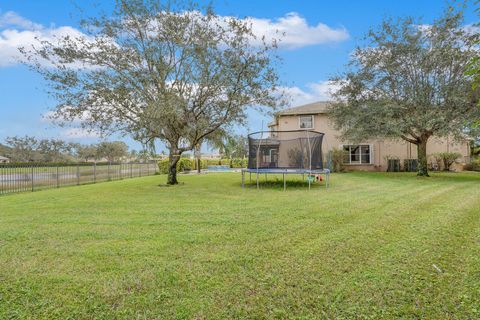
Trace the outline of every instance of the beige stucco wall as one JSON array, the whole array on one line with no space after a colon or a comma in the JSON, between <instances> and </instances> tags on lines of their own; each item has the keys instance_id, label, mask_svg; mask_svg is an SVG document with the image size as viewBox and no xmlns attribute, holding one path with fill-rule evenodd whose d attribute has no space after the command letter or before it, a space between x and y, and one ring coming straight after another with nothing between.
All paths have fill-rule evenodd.
<instances>
[{"instance_id":1,"label":"beige stucco wall","mask_svg":"<svg viewBox=\"0 0 480 320\"><path fill-rule=\"evenodd\" d=\"M356 170L383 171L387 171L387 156L400 158L402 166L404 159L417 159L417 150L415 145L402 140L394 140L386 139L384 140L371 140L356 144L369 144L373 149L372 153L373 157L372 164L352 165L347 165L349 169ZM469 156L469 145L467 141L461 142L456 142L451 139L431 137L427 145L427 155L439 152L457 152L462 154L462 158L453 166L455 170L461 170L463 164ZM338 137L339 133L334 127L332 121L324 114L314 115L314 130L325 133L322 149L324 156L334 148L340 148L345 144L351 144L347 141L343 141ZM277 126L271 127L271 129L278 130L299 130L299 116L279 116ZM428 163L433 162L431 156Z\"/></svg>"}]
</instances>

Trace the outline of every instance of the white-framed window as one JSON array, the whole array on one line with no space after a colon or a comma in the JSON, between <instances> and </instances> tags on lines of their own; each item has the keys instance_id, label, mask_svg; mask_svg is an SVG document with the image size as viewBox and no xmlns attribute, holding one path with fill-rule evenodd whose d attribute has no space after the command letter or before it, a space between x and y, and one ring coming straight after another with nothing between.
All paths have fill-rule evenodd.
<instances>
[{"instance_id":1,"label":"white-framed window","mask_svg":"<svg viewBox=\"0 0 480 320\"><path fill-rule=\"evenodd\" d=\"M343 145L343 150L345 151L344 164L371 164L373 159L372 154L372 145Z\"/></svg>"},{"instance_id":2,"label":"white-framed window","mask_svg":"<svg viewBox=\"0 0 480 320\"><path fill-rule=\"evenodd\" d=\"M299 128L302 129L313 129L314 127L314 119L313 115L301 115L303 116L299 116Z\"/></svg>"}]
</instances>

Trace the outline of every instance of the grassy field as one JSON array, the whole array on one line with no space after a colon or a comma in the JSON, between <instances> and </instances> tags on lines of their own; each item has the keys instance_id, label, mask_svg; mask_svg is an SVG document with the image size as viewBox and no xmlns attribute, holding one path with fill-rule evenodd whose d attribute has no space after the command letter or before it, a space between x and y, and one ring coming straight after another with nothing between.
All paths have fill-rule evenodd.
<instances>
[{"instance_id":1,"label":"grassy field","mask_svg":"<svg viewBox=\"0 0 480 320\"><path fill-rule=\"evenodd\" d=\"M378 318L479 319L480 312L480 173L434 173L430 179L420 179L411 174L355 173L332 175L331 189L315 188L310 191L292 185L283 193L281 184L271 185L258 191L254 188L240 189L240 173L221 173L179 177L186 184L173 187L160 187L166 177L157 176L0 197L0 319L181 319L270 318L327 319Z\"/></svg>"}]
</instances>

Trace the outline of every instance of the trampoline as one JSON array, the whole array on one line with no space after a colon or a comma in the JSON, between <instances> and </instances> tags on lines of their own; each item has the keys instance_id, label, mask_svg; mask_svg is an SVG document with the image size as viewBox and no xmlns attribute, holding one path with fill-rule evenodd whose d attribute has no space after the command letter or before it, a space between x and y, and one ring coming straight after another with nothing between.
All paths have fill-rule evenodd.
<instances>
[{"instance_id":1,"label":"trampoline","mask_svg":"<svg viewBox=\"0 0 480 320\"><path fill-rule=\"evenodd\" d=\"M303 179L307 174L308 187L310 190L312 184L318 177L320 180L323 174L325 177L325 185L328 189L330 170L324 169L323 164L322 149L323 133L311 130L291 130L289 131L260 131L252 133L248 135L249 149L248 168L242 170L242 187L245 187L245 174L250 173L250 183L252 179L252 173L256 174L256 180L257 190L259 187L259 175L264 174L266 180L268 174L283 175L283 186L286 191L286 175L291 174L302 175Z\"/></svg>"}]
</instances>

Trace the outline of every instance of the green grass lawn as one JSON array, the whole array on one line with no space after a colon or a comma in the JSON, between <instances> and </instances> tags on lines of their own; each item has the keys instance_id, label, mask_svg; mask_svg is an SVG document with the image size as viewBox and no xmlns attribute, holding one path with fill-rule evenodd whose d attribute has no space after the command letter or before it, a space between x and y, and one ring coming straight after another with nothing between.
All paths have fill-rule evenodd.
<instances>
[{"instance_id":1,"label":"green grass lawn","mask_svg":"<svg viewBox=\"0 0 480 320\"><path fill-rule=\"evenodd\" d=\"M284 193L281 184L265 186L260 190L240 187L240 173L180 176L183 186L159 187L166 177L157 176L0 197L0 319L178 319L274 318L323 319L380 318L477 319L480 315L480 173L435 173L429 179L420 179L411 174L355 173L332 175L330 189L315 187L311 191L291 184Z\"/></svg>"}]
</instances>

